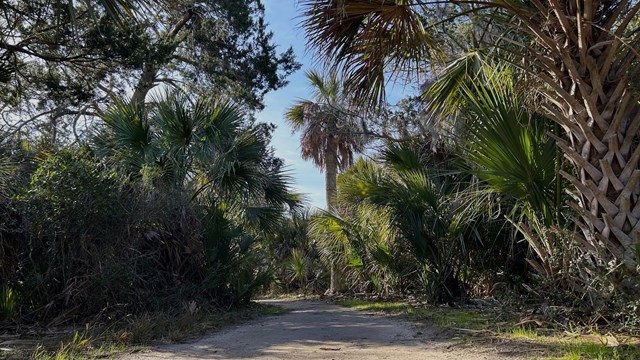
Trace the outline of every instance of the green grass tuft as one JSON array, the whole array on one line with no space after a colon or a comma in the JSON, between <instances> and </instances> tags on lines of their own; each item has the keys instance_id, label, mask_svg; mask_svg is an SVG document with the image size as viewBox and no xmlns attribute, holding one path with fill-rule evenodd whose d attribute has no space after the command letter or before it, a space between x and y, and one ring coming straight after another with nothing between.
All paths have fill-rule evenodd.
<instances>
[{"instance_id":1,"label":"green grass tuft","mask_svg":"<svg viewBox=\"0 0 640 360\"><path fill-rule=\"evenodd\" d=\"M531 327L526 327L518 326L509 329L501 333L503 336L510 339L522 339L534 341L542 341L545 339L539 335L535 329Z\"/></svg>"},{"instance_id":2,"label":"green grass tuft","mask_svg":"<svg viewBox=\"0 0 640 360\"><path fill-rule=\"evenodd\" d=\"M635 360L640 359L640 347L636 346L623 345L615 346L610 346L606 344L587 341L579 341L575 342L569 342L564 345L564 355L561 357L548 358L547 360Z\"/></svg>"},{"instance_id":3,"label":"green grass tuft","mask_svg":"<svg viewBox=\"0 0 640 360\"><path fill-rule=\"evenodd\" d=\"M558 355L555 357L549 357L545 360L635 360L640 359L640 341L627 342L621 341L621 346L615 341L606 340L610 337L601 335L591 329L586 330L589 335L581 335L581 331L573 331L569 338L565 332L547 329L543 331L532 326L526 326L516 325L516 318L506 318L502 315L494 313L439 307L411 306L403 302L370 301L357 299L347 299L341 301L341 305L359 310L376 311L387 314L400 315L414 321L427 323L441 327L453 329L463 336L455 338L464 341L481 341L486 340L492 343L499 340L510 347L521 348L526 345L535 347L538 351L542 348L548 354Z\"/></svg>"},{"instance_id":4,"label":"green grass tuft","mask_svg":"<svg viewBox=\"0 0 640 360\"><path fill-rule=\"evenodd\" d=\"M409 308L408 304L401 302L370 301L355 299L345 299L340 302L340 305L358 310L367 311L375 311L382 312L390 314L396 314L405 313Z\"/></svg>"}]
</instances>

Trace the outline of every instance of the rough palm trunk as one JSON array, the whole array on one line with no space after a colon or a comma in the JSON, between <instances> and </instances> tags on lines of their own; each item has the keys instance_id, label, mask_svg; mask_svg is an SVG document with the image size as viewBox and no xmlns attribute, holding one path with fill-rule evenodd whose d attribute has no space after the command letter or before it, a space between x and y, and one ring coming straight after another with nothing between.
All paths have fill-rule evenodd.
<instances>
[{"instance_id":1,"label":"rough palm trunk","mask_svg":"<svg viewBox=\"0 0 640 360\"><path fill-rule=\"evenodd\" d=\"M632 2L629 10L629 1L611 2L584 0L571 1L553 0L546 3L535 2L536 10L504 6L518 17L543 51L525 47L533 70L538 69L537 75L549 88L544 94L551 100L545 110L565 131L568 141L555 136L558 144L577 169L576 174L562 173L580 192L573 205L583 220L576 222L582 231L576 237L586 250L600 260L622 262L633 272L638 273L638 254L640 250L640 172L639 168L640 154L640 110L638 93L634 91L631 76L638 64L638 37L625 38L627 26L640 9L640 3Z\"/></svg>"},{"instance_id":2,"label":"rough palm trunk","mask_svg":"<svg viewBox=\"0 0 640 360\"><path fill-rule=\"evenodd\" d=\"M336 184L338 168L335 139L335 137L330 135L325 153L326 157L325 161L326 199L326 210L331 212L336 210L336 198L337 186Z\"/></svg>"},{"instance_id":3,"label":"rough palm trunk","mask_svg":"<svg viewBox=\"0 0 640 360\"><path fill-rule=\"evenodd\" d=\"M577 177L567 173L563 174L579 189L581 196L575 205L583 221L577 222L582 234L577 237L588 250L606 261L614 260L624 263L629 270L637 271L638 260L636 254L638 248L640 227L640 209L638 181L640 177L639 163L640 151L638 144L638 130L640 122L637 100L630 100L637 103L629 105L629 89L624 89L620 94L616 81L607 81L602 90L603 98L594 92L588 93L584 100L597 99L590 114L604 125L600 126L582 109L577 110L565 105L562 112L568 119L576 119L575 124L594 124L583 134L568 130L570 142L558 139L559 144L578 170ZM625 83L624 76L620 77L614 75L613 79L619 79Z\"/></svg>"},{"instance_id":4,"label":"rough palm trunk","mask_svg":"<svg viewBox=\"0 0 640 360\"><path fill-rule=\"evenodd\" d=\"M325 150L325 172L326 210L333 213L336 209L336 199L337 187L336 183L338 170L337 147L337 140L335 135L331 135L335 132L335 124L330 120L327 128L328 132L327 147ZM330 266L330 284L329 293L332 294L343 290L343 278L341 270L337 264L332 259Z\"/></svg>"}]
</instances>

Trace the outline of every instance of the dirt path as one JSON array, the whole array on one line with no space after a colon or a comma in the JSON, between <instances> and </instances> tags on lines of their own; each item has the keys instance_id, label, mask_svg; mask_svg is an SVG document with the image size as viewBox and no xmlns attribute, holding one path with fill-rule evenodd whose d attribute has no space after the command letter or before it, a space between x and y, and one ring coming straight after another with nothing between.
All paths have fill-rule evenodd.
<instances>
[{"instance_id":1,"label":"dirt path","mask_svg":"<svg viewBox=\"0 0 640 360\"><path fill-rule=\"evenodd\" d=\"M461 346L451 341L440 329L432 327L419 327L394 318L380 316L320 302L298 301L268 301L274 304L288 308L291 312L281 315L261 318L255 321L236 326L190 343L166 345L149 352L130 355L120 358L124 360L153 359L233 359L244 358L267 359L353 359L399 359L403 360L424 359L436 360L469 359L522 359L512 351L504 352L495 347Z\"/></svg>"}]
</instances>

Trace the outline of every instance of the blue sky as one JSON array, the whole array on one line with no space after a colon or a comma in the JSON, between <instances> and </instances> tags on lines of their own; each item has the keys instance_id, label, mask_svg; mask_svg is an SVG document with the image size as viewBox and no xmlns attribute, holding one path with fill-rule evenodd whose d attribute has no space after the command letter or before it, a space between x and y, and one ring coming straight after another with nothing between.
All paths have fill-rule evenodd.
<instances>
[{"instance_id":1,"label":"blue sky","mask_svg":"<svg viewBox=\"0 0 640 360\"><path fill-rule=\"evenodd\" d=\"M266 95L265 100L265 109L256 116L259 121L274 123L277 127L272 141L278 157L283 158L295 180L294 189L299 192L305 193L310 206L324 208L325 204L324 191L324 174L310 162L302 160L300 156L299 134L292 134L291 130L283 120L283 114L297 99L310 98L310 90L304 75L305 70L311 69L314 63L312 53L305 50L305 40L303 32L297 25L299 21L295 0L264 0L266 11L266 19L269 24L269 29L274 33L274 42L279 45L278 52L286 50L289 46L293 47L298 62L302 64L301 69L289 77L290 85Z\"/></svg>"}]
</instances>

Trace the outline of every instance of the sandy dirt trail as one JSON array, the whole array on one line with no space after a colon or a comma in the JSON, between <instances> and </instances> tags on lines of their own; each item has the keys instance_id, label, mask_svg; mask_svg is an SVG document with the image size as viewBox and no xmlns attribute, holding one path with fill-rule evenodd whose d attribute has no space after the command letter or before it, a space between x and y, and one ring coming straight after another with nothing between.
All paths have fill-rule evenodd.
<instances>
[{"instance_id":1,"label":"sandy dirt trail","mask_svg":"<svg viewBox=\"0 0 640 360\"><path fill-rule=\"evenodd\" d=\"M241 359L245 358L262 359L346 359L399 359L403 360L424 359L436 360L469 359L522 359L512 351L501 352L497 347L458 346L444 335L441 329L414 325L395 318L382 316L319 302L285 300L267 302L290 309L289 313L261 318L251 322L238 325L189 343L168 345L155 348L151 351L128 355L119 359L126 360L153 359Z\"/></svg>"}]
</instances>

